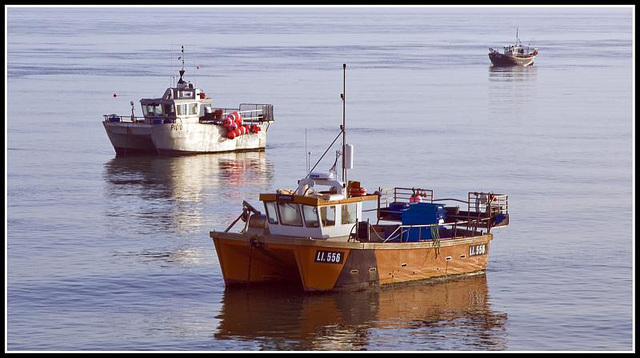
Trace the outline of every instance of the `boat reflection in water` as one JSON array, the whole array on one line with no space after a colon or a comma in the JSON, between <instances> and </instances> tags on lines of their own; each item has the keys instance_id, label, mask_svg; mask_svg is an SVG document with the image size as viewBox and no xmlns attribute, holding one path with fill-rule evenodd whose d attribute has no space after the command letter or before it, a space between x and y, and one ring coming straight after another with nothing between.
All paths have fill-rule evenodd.
<instances>
[{"instance_id":1,"label":"boat reflection in water","mask_svg":"<svg viewBox=\"0 0 640 358\"><path fill-rule=\"evenodd\" d=\"M523 66L503 67L489 66L489 83L488 87L489 109L493 119L495 120L503 118L513 123L513 121L521 121L526 125L531 113L533 113L538 110L537 105L537 100L538 92L536 79L537 73L537 67L533 66L521 67Z\"/></svg>"},{"instance_id":2,"label":"boat reflection in water","mask_svg":"<svg viewBox=\"0 0 640 358\"><path fill-rule=\"evenodd\" d=\"M521 67L522 66L506 67L502 67L490 66L489 71L490 81L494 82L498 81L502 82L519 81L523 81L535 78L537 73L537 67L533 66Z\"/></svg>"},{"instance_id":3,"label":"boat reflection in water","mask_svg":"<svg viewBox=\"0 0 640 358\"><path fill-rule=\"evenodd\" d=\"M104 164L105 196L105 214L107 229L119 243L116 255L138 255L147 260L161 258L169 260L177 255L179 250L190 250L194 246L184 241L207 231L209 226L223 226L233 215L226 216L224 208L271 186L272 176L272 164L267 160L265 151L252 152L239 152L170 157L154 156L114 157ZM153 248L149 248L149 238L153 238ZM172 247L162 249L163 244ZM187 247L176 248L176 244ZM202 255L211 255L209 251Z\"/></svg>"},{"instance_id":4,"label":"boat reflection in water","mask_svg":"<svg viewBox=\"0 0 640 358\"><path fill-rule=\"evenodd\" d=\"M302 294L299 288L283 286L278 289L257 286L249 288L227 288L224 293L219 326L214 335L216 339L244 340L258 343L261 350L392 350L396 351L433 350L506 350L506 313L498 313L491 310L485 274L455 280L428 284L423 283L399 287L366 291L317 294Z\"/></svg>"}]
</instances>

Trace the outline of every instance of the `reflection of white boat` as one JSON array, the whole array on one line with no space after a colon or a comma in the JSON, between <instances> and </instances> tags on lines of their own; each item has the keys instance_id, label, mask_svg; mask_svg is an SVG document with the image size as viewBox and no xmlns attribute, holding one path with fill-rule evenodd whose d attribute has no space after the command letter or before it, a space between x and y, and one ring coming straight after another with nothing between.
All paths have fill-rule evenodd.
<instances>
[{"instance_id":1,"label":"reflection of white boat","mask_svg":"<svg viewBox=\"0 0 640 358\"><path fill-rule=\"evenodd\" d=\"M104 175L108 206L108 216L119 219L109 221L115 231L125 220L133 220L138 224L131 227L146 227L155 230L176 232L177 231L192 232L207 224L205 212L206 203L216 203L223 206L242 198L242 191L249 186L254 188L269 187L272 180L272 175L266 152L262 151L236 152L182 156L115 157L106 162ZM139 199L131 201L132 197Z\"/></svg>"},{"instance_id":2,"label":"reflection of white boat","mask_svg":"<svg viewBox=\"0 0 640 358\"><path fill-rule=\"evenodd\" d=\"M482 273L486 269L492 238L491 228L509 225L508 195L480 192L468 192L466 199L435 199L432 190L416 188L395 188L368 193L357 181L347 181L347 170L353 167L353 146L345 143L345 124L343 111L343 123L341 127L342 149L337 154L342 157L342 180L339 180L334 167L328 173L312 172L299 181L296 190L281 189L273 193L261 194L259 198L266 210L264 215L247 203L243 202L243 213L224 231L210 231L219 260L226 286L293 281L301 284L305 291L320 291L362 289L377 286L386 286L420 280L451 278L455 276ZM363 219L363 204L376 203L377 220L375 224ZM239 232L228 232L242 218L246 226Z\"/></svg>"},{"instance_id":3,"label":"reflection of white boat","mask_svg":"<svg viewBox=\"0 0 640 358\"><path fill-rule=\"evenodd\" d=\"M158 98L140 100L144 118L134 117L132 101L132 113L129 117L112 114L104 116L103 124L117 156L136 154L158 154L162 155L225 152L251 150L261 150L265 148L268 128L273 121L273 106L269 104L240 104L238 108L215 108L203 90L184 80L184 62L176 87L168 87L163 96Z\"/></svg>"},{"instance_id":4,"label":"reflection of white boat","mask_svg":"<svg viewBox=\"0 0 640 358\"><path fill-rule=\"evenodd\" d=\"M516 35L516 41L515 45L504 46L503 54L491 48L489 50L489 58L494 66L508 67L509 66L529 66L534 64L534 60L538 53L537 48L522 45L517 32Z\"/></svg>"}]
</instances>

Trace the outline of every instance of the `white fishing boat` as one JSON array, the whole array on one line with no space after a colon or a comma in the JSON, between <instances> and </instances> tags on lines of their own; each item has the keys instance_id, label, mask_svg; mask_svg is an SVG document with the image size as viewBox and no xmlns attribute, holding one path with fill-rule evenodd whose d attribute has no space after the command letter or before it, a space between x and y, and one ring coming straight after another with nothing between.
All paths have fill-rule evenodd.
<instances>
[{"instance_id":1,"label":"white fishing boat","mask_svg":"<svg viewBox=\"0 0 640 358\"><path fill-rule=\"evenodd\" d=\"M103 124L117 156L140 154L173 155L258 150L265 150L269 126L274 122L272 104L241 103L237 108L214 107L210 98L203 90L184 80L184 56L182 56L182 68L176 86L167 88L160 98L145 98L140 100L143 117L134 116L134 103L130 102L132 108L131 115L104 114Z\"/></svg>"}]
</instances>

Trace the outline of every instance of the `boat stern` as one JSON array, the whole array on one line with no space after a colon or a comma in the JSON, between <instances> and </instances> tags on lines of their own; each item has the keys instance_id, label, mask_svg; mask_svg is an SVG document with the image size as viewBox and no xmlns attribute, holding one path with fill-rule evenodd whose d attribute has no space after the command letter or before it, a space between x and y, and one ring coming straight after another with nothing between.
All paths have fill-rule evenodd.
<instances>
[{"instance_id":1,"label":"boat stern","mask_svg":"<svg viewBox=\"0 0 640 358\"><path fill-rule=\"evenodd\" d=\"M103 125L110 141L116 153L116 156L122 156L142 154L156 154L157 152L151 137L152 131L151 124L115 121L112 119L103 121Z\"/></svg>"}]
</instances>

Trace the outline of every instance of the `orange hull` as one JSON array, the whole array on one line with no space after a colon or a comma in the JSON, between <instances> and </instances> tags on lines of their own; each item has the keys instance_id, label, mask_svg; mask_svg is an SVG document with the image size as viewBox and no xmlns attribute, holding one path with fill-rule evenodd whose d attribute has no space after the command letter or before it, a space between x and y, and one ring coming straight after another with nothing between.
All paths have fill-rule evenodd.
<instances>
[{"instance_id":1,"label":"orange hull","mask_svg":"<svg viewBox=\"0 0 640 358\"><path fill-rule=\"evenodd\" d=\"M349 290L391 285L423 280L440 279L481 272L486 270L492 234L488 234L464 238L440 240L439 244L429 241L406 243L374 243L346 242L277 236L249 236L244 234L211 232L226 285L230 286L274 282L297 282L307 291Z\"/></svg>"}]
</instances>

